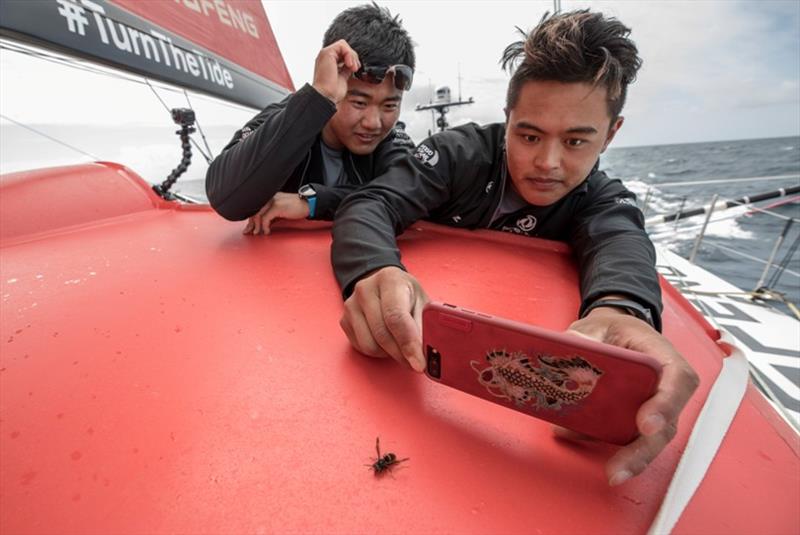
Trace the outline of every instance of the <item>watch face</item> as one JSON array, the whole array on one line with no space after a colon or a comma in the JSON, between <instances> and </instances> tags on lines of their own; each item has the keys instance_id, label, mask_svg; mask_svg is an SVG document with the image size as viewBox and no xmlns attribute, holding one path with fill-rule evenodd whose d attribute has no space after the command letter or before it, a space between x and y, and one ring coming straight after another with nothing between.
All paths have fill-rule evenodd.
<instances>
[{"instance_id":1,"label":"watch face","mask_svg":"<svg viewBox=\"0 0 800 535\"><path fill-rule=\"evenodd\" d=\"M316 192L311 185L307 184L302 186L301 186L299 190L298 189L298 194L303 197L312 197L316 195Z\"/></svg>"}]
</instances>

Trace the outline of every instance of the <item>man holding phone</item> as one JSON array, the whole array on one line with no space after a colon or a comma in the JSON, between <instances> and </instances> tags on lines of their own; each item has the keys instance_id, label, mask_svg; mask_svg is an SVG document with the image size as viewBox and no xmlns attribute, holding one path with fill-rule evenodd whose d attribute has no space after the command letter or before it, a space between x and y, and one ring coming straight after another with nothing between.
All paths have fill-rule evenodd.
<instances>
[{"instance_id":1,"label":"man holding phone","mask_svg":"<svg viewBox=\"0 0 800 535\"><path fill-rule=\"evenodd\" d=\"M598 170L599 158L623 123L622 111L628 87L642 63L635 45L628 37L630 30L615 19L585 10L547 16L521 42L510 45L503 54L503 66L515 67L507 92L506 123L481 126L470 124L437 134L418 146L413 156L396 160L387 173L345 200L336 215L332 259L336 276L346 298L341 325L354 347L369 356L395 358L422 372L425 367L420 330L420 314L428 298L417 280L403 269L394 236L420 218L460 228L485 228L570 242L580 267L582 301L579 320L570 325L571 332L652 355L664 366L658 392L637 411L638 439L620 450L607 464L608 483L616 485L643 471L676 434L678 416L699 383L697 375L660 332L661 299L653 249L633 194Z\"/></svg>"},{"instance_id":2,"label":"man holding phone","mask_svg":"<svg viewBox=\"0 0 800 535\"><path fill-rule=\"evenodd\" d=\"M206 192L211 206L222 216L231 220L249 219L244 234L268 234L273 219L332 219L341 199L361 185L384 173L392 159L407 154L413 145L405 132L393 130L399 116L403 92L411 88L415 63L413 44L397 16L392 17L388 10L372 4L347 9L338 15L325 33L322 49L317 56L313 84L307 84L281 102L267 107L244 126L209 166L206 178Z\"/></svg>"}]
</instances>

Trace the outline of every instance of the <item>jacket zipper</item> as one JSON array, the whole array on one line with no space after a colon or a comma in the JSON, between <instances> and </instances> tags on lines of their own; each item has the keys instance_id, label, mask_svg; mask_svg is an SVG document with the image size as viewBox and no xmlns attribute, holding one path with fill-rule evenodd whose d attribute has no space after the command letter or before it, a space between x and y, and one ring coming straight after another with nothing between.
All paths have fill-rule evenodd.
<instances>
[{"instance_id":1,"label":"jacket zipper","mask_svg":"<svg viewBox=\"0 0 800 535\"><path fill-rule=\"evenodd\" d=\"M348 153L349 158L350 160L351 166L356 175L359 184L363 184L365 183L358 170L354 162L352 153Z\"/></svg>"},{"instance_id":2,"label":"jacket zipper","mask_svg":"<svg viewBox=\"0 0 800 535\"><path fill-rule=\"evenodd\" d=\"M504 150L502 154L501 167L501 174L500 179L501 181L500 192L497 203L493 206L491 211L491 215L487 223L486 228L491 229L492 224L495 218L495 214L496 214L499 208L502 203L506 185L507 179L507 174L506 155Z\"/></svg>"},{"instance_id":3,"label":"jacket zipper","mask_svg":"<svg viewBox=\"0 0 800 535\"><path fill-rule=\"evenodd\" d=\"M305 165L303 170L301 174L300 186L304 185L307 183L305 179L306 174L309 166L312 155L312 151L310 149L307 155Z\"/></svg>"}]
</instances>

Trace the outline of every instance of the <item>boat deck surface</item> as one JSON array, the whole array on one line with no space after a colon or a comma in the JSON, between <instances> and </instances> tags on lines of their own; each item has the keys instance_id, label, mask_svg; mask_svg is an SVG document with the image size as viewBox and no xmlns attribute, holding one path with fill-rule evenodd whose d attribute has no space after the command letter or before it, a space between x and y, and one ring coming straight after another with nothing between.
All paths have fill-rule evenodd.
<instances>
[{"instance_id":1,"label":"boat deck surface","mask_svg":"<svg viewBox=\"0 0 800 535\"><path fill-rule=\"evenodd\" d=\"M40 218L18 232L3 230L0 290L0 532L5 533L645 533L655 516L695 420L725 356L702 317L664 280L664 333L693 364L703 383L685 410L676 439L643 475L615 488L608 488L603 467L616 448L598 443L575 444L554 438L550 425L437 384L390 361L365 358L352 350L338 324L343 302L329 263L330 228L308 223L281 226L269 237L243 237L243 224L224 221L207 207L182 207L154 199L142 181L129 170L106 165L96 180L105 184L109 169L117 174L99 211L123 188L137 196L121 213L68 217L74 199L65 192L41 204L35 179L7 178L3 185L3 225L21 218L20 205ZM484 231L466 232L426 225L412 227L400 240L404 261L434 299L554 329L565 329L575 317L579 303L577 273L567 247L561 244ZM800 466L797 437L751 385L706 477L675 528L675 533L797 533L800 529ZM374 461L377 435L384 451L411 458L385 477L375 478L367 465Z\"/></svg>"}]
</instances>

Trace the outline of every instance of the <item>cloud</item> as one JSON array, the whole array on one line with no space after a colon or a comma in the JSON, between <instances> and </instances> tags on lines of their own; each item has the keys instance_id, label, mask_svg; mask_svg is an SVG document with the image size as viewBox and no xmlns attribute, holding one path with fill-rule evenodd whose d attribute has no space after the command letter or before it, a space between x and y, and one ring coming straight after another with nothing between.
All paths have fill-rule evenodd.
<instances>
[{"instance_id":1,"label":"cloud","mask_svg":"<svg viewBox=\"0 0 800 535\"><path fill-rule=\"evenodd\" d=\"M625 112L627 122L615 141L615 146L699 141L703 140L800 135L800 1L713 1L651 0L640 2L620 0L595 2L562 0L564 10L587 7L617 16L629 27L645 61L638 80L631 86ZM414 141L422 140L432 126L430 113L414 112L415 105L429 101L432 88L448 85L457 97L460 72L462 97L473 97L476 103L452 110L447 116L452 126L470 120L480 123L501 122L508 78L497 62L504 47L518 38L515 26L530 30L552 6L551 0L520 2L399 2L386 0L379 3L400 15L417 46L418 65L413 88L404 98L402 116ZM27 122L104 122L170 124L164 109L146 86L133 85L49 64L27 58L24 65L3 51L0 84L0 106L8 116ZM364 0L343 2L263 2L296 87L312 80L314 63L326 27L338 12ZM202 124L229 124L232 133L255 112L235 110L192 97ZM186 104L182 94L159 91L170 107ZM59 80L58 92L53 90L52 80Z\"/></svg>"},{"instance_id":2,"label":"cloud","mask_svg":"<svg viewBox=\"0 0 800 535\"><path fill-rule=\"evenodd\" d=\"M577 2L565 0L562 4L565 10L587 7L617 17L628 26L644 60L638 79L631 87L625 112L627 121L615 144L649 144L800 134L800 109L799 85L800 67L800 2L682 1L678 0L638 2L622 1ZM494 9L477 12L469 2L459 6L464 23L449 22L445 38L436 39L437 46L431 47L428 42L429 27L419 25L414 15L405 16L410 31L421 43L417 54L424 72L416 80L431 79L433 85L457 86L457 62L461 65L463 96L474 96L476 103L449 114L451 125L470 119L480 123L501 121L508 76L501 71L497 62L503 48L517 37L514 26L530 29L552 4L533 2L521 9L519 4L496 4ZM414 120L409 129L415 139L419 136L418 123L424 136L430 126L430 117L425 120ZM443 17L442 5L434 3L437 9L426 10L432 18ZM414 113L407 97L403 115L407 118Z\"/></svg>"}]
</instances>

